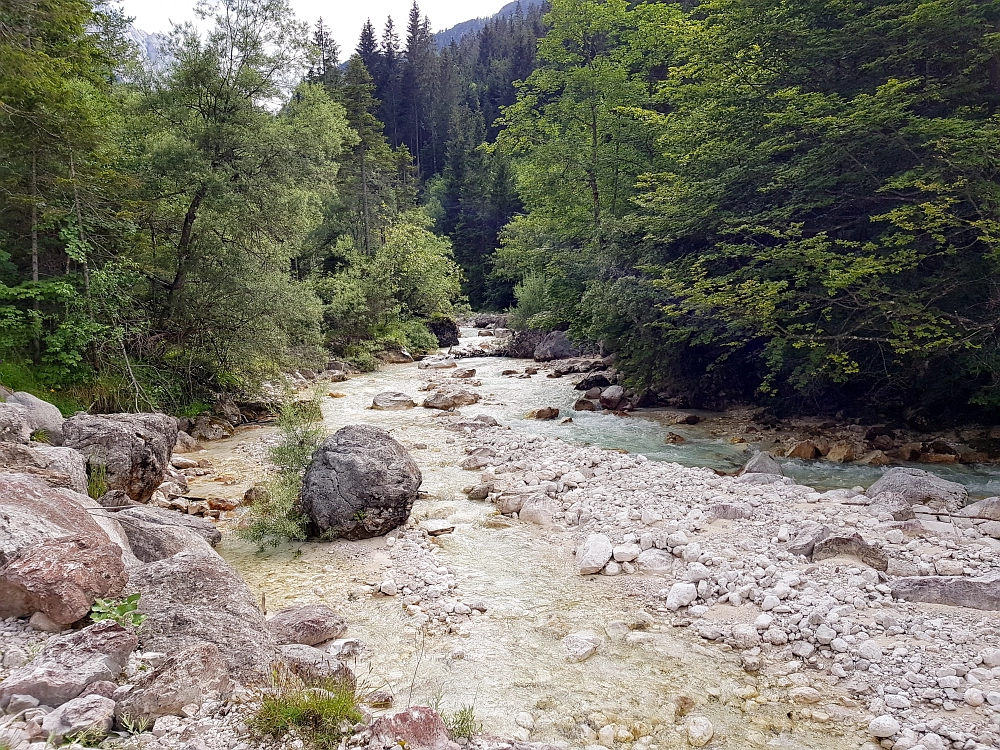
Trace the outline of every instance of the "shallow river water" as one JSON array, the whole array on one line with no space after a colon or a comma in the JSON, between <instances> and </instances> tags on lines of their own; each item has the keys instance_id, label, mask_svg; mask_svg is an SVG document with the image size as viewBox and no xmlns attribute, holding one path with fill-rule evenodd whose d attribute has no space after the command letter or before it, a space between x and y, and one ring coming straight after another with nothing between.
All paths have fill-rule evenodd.
<instances>
[{"instance_id":1,"label":"shallow river water","mask_svg":"<svg viewBox=\"0 0 1000 750\"><path fill-rule=\"evenodd\" d=\"M684 695L695 703L691 714L709 717L718 734L711 747L857 748L862 742L852 725L794 722L780 692L767 679L744 674L735 654L705 647L684 629L665 625L633 632L628 640L606 639L598 654L583 663L568 663L560 639L569 632L589 630L604 636L607 622L635 617L642 600L628 593L626 578L575 575L572 534L497 521L491 504L470 501L459 491L476 476L456 466L464 456L461 436L443 429L430 409L382 413L368 409L375 394L388 390L407 392L419 403L427 373L412 365L395 365L330 386L347 396L322 398L325 421L330 431L359 421L384 427L408 448L422 470L424 498L413 507L416 518L447 518L457 526L454 533L434 539L440 561L455 575L465 601L483 601L489 610L452 635L423 635L411 625L397 598L361 594L364 584L378 584L390 562L385 540L297 544L262 553L227 533L218 550L240 571L271 612L291 603L326 602L349 621L348 637L358 637L367 647L354 666L361 680L374 689L391 688L397 706L436 703L446 712L472 704L485 732L506 736L525 735L514 719L525 711L536 721L530 739L560 741L576 748L595 743L580 733L579 724L615 724L647 739L649 749L688 747L683 731L685 718L674 719L675 700ZM665 427L655 416L622 418L569 410L577 395L566 379L546 379L543 372L529 380L500 377L502 369L524 369L524 361L485 358L465 360L460 365L476 368L482 402L464 410L466 414L490 414L512 429L647 454L650 458L729 469L746 459L741 450L691 428L670 426L690 438L682 448L662 445ZM216 465L246 481L259 477L259 469L232 449L234 440L210 450ZM524 420L526 410L550 404L574 416L572 424ZM268 430L249 430L240 439L251 439ZM839 485L858 483L853 475Z\"/></svg>"}]
</instances>

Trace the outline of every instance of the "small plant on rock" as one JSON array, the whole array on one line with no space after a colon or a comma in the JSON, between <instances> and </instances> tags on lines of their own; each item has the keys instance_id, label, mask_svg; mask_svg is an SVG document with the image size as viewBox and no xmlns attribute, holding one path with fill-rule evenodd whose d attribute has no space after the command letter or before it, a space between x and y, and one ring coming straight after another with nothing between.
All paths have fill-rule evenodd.
<instances>
[{"instance_id":1,"label":"small plant on rock","mask_svg":"<svg viewBox=\"0 0 1000 750\"><path fill-rule=\"evenodd\" d=\"M121 726L128 734L135 735L141 734L149 730L152 726L152 722L144 716L134 716L128 712L124 712L118 719Z\"/></svg>"},{"instance_id":2,"label":"small plant on rock","mask_svg":"<svg viewBox=\"0 0 1000 750\"><path fill-rule=\"evenodd\" d=\"M470 704L462 707L453 713L447 714L443 714L442 718L449 732L454 739L470 739L474 736L482 732L482 724L477 718L475 714L474 705Z\"/></svg>"},{"instance_id":3,"label":"small plant on rock","mask_svg":"<svg viewBox=\"0 0 1000 750\"><path fill-rule=\"evenodd\" d=\"M98 499L108 492L107 478L107 467L101 464L88 464L87 470L88 478L88 495L93 499Z\"/></svg>"},{"instance_id":4,"label":"small plant on rock","mask_svg":"<svg viewBox=\"0 0 1000 750\"><path fill-rule=\"evenodd\" d=\"M51 439L47 430L42 429L38 429L31 432L30 440L34 442L46 444L51 444Z\"/></svg>"},{"instance_id":5,"label":"small plant on rock","mask_svg":"<svg viewBox=\"0 0 1000 750\"><path fill-rule=\"evenodd\" d=\"M88 727L65 737L63 743L79 745L90 748L98 748L107 736L107 734L104 730L97 727Z\"/></svg>"},{"instance_id":6,"label":"small plant on rock","mask_svg":"<svg viewBox=\"0 0 1000 750\"><path fill-rule=\"evenodd\" d=\"M290 732L298 734L306 745L317 750L333 750L339 746L343 737L350 734L354 725L364 720L355 686L352 682L333 679L305 680L285 667L273 671L271 688L262 693L260 707L249 723L250 731L257 737L278 739Z\"/></svg>"},{"instance_id":7,"label":"small plant on rock","mask_svg":"<svg viewBox=\"0 0 1000 750\"><path fill-rule=\"evenodd\" d=\"M112 600L96 599L90 614L91 619L95 622L106 620L113 620L124 627L139 631L147 616L137 611L141 595L137 593L119 600Z\"/></svg>"}]
</instances>

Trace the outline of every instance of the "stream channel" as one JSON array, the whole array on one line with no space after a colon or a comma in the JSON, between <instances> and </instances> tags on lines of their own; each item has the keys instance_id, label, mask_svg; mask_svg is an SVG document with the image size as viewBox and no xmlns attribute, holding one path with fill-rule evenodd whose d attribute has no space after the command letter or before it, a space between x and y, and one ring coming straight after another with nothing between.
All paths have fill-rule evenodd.
<instances>
[{"instance_id":1,"label":"stream channel","mask_svg":"<svg viewBox=\"0 0 1000 750\"><path fill-rule=\"evenodd\" d=\"M360 639L365 647L353 666L362 684L394 693L396 707L432 704L447 712L472 704L485 733L528 740L528 732L514 721L524 711L535 719L529 738L576 747L597 744L579 726L615 724L646 743L619 742L619 750L689 748L683 729L687 719L675 718L675 703L681 695L693 700L691 715L709 717L717 730L711 748L858 748L863 741L852 724L795 722L773 677L744 674L735 654L708 646L684 628L656 625L622 639L605 638L599 653L582 663L567 662L560 638L568 632L589 630L604 636L608 622L633 619L644 600L629 593L628 577L578 576L573 562L574 534L562 530L498 521L492 504L470 501L460 491L478 476L457 467L464 455L464 436L443 429L432 410L373 411L368 408L379 391L401 391L421 402L428 375L414 364L388 366L329 387L345 397L322 397L325 422L330 432L351 423L370 423L388 430L410 451L423 473L422 497L413 508L414 519L445 518L456 525L454 533L434 538L438 560L455 575L465 602L483 601L489 609L453 635L426 635L412 626L397 597L370 596L391 563L385 539L294 544L261 553L226 530L218 551L237 568L270 612L293 603L326 602L349 622L347 637ZM528 380L500 376L504 369L524 370L525 361L500 358L463 359L459 366L476 368L482 402L463 411L468 415L489 414L513 430L645 454L651 459L731 470L746 460L745 446L732 446L696 427L670 425L689 440L681 446L663 445L667 425L653 413L625 418L570 410L577 396L568 378L546 379L544 371ZM264 475L248 447L274 428L251 427L215 444L204 454L223 472L239 480L231 487L195 481L192 494L238 492ZM814 469L787 466L798 480L818 486L869 484L881 470L827 466L823 477ZM524 420L524 413L539 406L556 406L575 420L570 424ZM968 470L962 477L979 496L1000 485L996 475Z\"/></svg>"}]
</instances>

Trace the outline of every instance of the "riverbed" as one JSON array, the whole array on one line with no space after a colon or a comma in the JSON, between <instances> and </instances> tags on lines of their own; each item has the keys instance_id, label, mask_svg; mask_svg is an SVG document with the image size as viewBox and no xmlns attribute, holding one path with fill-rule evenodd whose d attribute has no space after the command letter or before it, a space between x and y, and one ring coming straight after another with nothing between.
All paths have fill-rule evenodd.
<instances>
[{"instance_id":1,"label":"riverbed","mask_svg":"<svg viewBox=\"0 0 1000 750\"><path fill-rule=\"evenodd\" d=\"M687 747L684 712L709 718L717 731L712 747L841 748L861 745L854 725L823 726L791 719L791 707L772 681L745 673L735 654L706 647L688 630L655 623L632 630L627 637L608 635L608 624L648 620L641 596L621 578L577 575L572 554L576 542L570 533L499 520L492 505L468 500L460 490L477 476L457 467L465 456L462 435L444 429L440 412L420 408L395 412L370 411L371 399L382 390L403 391L420 401L428 373L405 363L323 387L323 415L329 432L359 421L384 427L409 449L423 473L422 499L414 506L413 519L444 518L455 524L455 532L432 540L436 558L454 577L465 601L483 602L487 611L453 633L430 635L414 625L397 598L370 594L392 562L385 538L360 542L302 543L262 552L226 533L218 551L237 568L271 613L291 603L326 602L349 622L348 636L364 642L353 666L364 686L393 692L396 708L429 703L448 713L472 705L485 733L584 748L598 741L592 730L613 725L619 733L616 747L634 750ZM527 380L500 375L504 369L524 369L526 362L499 358L463 360L461 366L475 368L481 402L462 411L468 415L487 414L512 429L584 444L648 453L650 458L729 469L743 462L745 447L727 445L704 430L679 427L691 436L683 448L662 445L664 429L657 414L626 418L570 411L576 396L567 379L548 379L543 372ZM271 430L258 428L216 445L208 453L221 471L240 480L228 490L235 493L263 476L262 467L236 445L266 437ZM591 631L605 640L598 654L581 663L568 662L560 638L577 631ZM573 416L573 423L525 421L526 410L553 405Z\"/></svg>"}]
</instances>

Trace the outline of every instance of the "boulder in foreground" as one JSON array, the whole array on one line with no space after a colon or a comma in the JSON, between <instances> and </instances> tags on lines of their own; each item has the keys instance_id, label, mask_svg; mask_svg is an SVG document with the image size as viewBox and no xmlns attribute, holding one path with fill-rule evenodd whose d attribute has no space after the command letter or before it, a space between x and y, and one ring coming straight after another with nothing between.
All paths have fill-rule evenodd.
<instances>
[{"instance_id":1,"label":"boulder in foreground","mask_svg":"<svg viewBox=\"0 0 1000 750\"><path fill-rule=\"evenodd\" d=\"M301 495L302 508L309 519L312 533L318 536L363 539L385 534L406 522L418 493L422 478L419 468L402 445L382 429L368 425L352 425L343 428L325 440L316 452L304 478Z\"/></svg>"}]
</instances>

